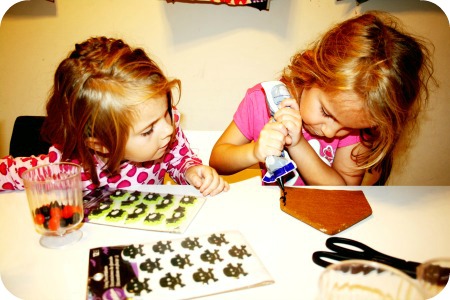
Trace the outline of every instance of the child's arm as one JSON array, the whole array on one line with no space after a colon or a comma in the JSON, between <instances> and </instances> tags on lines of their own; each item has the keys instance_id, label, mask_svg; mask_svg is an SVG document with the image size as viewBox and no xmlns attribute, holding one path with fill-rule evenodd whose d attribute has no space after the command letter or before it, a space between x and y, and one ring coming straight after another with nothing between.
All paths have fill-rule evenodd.
<instances>
[{"instance_id":1,"label":"child's arm","mask_svg":"<svg viewBox=\"0 0 450 300\"><path fill-rule=\"evenodd\" d=\"M245 169L259 162L264 162L266 157L270 155L280 155L283 149L286 130L281 123L267 123L261 132L257 141L253 142L247 139L241 132L233 120L213 147L209 163L213 167L221 174L229 175Z\"/></svg>"},{"instance_id":2,"label":"child's arm","mask_svg":"<svg viewBox=\"0 0 450 300\"><path fill-rule=\"evenodd\" d=\"M1 159L0 160L0 191L17 190L23 190L24 186L23 181L21 177L22 173L29 169L38 165L46 164L52 162L56 159L57 155L56 154L51 156L49 155L43 155L27 157L19 157L15 158L11 156L7 156Z\"/></svg>"},{"instance_id":3,"label":"child's arm","mask_svg":"<svg viewBox=\"0 0 450 300\"><path fill-rule=\"evenodd\" d=\"M356 163L352 158L352 152L355 147L359 147L358 150L361 151L369 151L367 148L361 145L357 145L353 144L355 145L350 145L345 147L339 148L336 151L335 158L332 166L341 176L345 181L347 185L361 185L365 172L363 169L359 169Z\"/></svg>"},{"instance_id":4,"label":"child's arm","mask_svg":"<svg viewBox=\"0 0 450 300\"><path fill-rule=\"evenodd\" d=\"M201 159L197 157L191 149L189 143L181 129L182 128L176 127L176 141L173 142L174 146L166 157L170 159L168 163L168 172L171 178L175 180L179 184L189 184L197 188L205 196L209 195L213 196L223 191L228 191L229 187L228 183L223 180L212 167L203 165Z\"/></svg>"},{"instance_id":5,"label":"child's arm","mask_svg":"<svg viewBox=\"0 0 450 300\"><path fill-rule=\"evenodd\" d=\"M24 190L23 182L20 178L19 170L16 166L16 160L11 156L6 156L0 160L0 191L15 190Z\"/></svg>"}]
</instances>

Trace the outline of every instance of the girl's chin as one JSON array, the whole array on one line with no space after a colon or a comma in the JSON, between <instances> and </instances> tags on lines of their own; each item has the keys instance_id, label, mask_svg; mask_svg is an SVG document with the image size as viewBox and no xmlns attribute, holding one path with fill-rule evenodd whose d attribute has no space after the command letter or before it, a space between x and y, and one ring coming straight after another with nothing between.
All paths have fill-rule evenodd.
<instances>
[{"instance_id":1,"label":"girl's chin","mask_svg":"<svg viewBox=\"0 0 450 300\"><path fill-rule=\"evenodd\" d=\"M163 148L158 149L158 150L153 156L151 160L157 160L163 158L167 152L167 147Z\"/></svg>"}]
</instances>

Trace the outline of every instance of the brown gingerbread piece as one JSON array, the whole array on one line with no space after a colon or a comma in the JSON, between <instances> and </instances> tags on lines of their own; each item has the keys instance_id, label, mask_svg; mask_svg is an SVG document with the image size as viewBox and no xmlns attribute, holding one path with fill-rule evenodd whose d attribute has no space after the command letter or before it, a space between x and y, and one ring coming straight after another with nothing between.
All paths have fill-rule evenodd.
<instances>
[{"instance_id":1,"label":"brown gingerbread piece","mask_svg":"<svg viewBox=\"0 0 450 300\"><path fill-rule=\"evenodd\" d=\"M371 215L372 210L362 190L333 190L285 187L286 195L286 206L280 198L280 206L281 210L307 224L329 235L334 235L350 227Z\"/></svg>"}]
</instances>

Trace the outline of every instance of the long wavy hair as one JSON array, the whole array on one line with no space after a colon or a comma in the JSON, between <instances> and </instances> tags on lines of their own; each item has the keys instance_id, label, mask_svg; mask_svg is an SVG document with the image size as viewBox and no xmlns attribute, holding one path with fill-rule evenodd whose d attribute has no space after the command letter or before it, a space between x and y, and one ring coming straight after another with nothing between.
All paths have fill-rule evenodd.
<instances>
[{"instance_id":1,"label":"long wavy hair","mask_svg":"<svg viewBox=\"0 0 450 300\"><path fill-rule=\"evenodd\" d=\"M99 181L94 157L95 151L86 145L86 138L95 138L107 149L107 153L96 153L104 157L107 171L113 174L117 172L123 159L131 125L137 113L136 108L139 104L161 95L167 95L169 111L172 106L172 89L177 88L181 94L181 82L176 79L169 80L154 61L140 48L133 49L121 40L104 37L94 37L75 45L75 49L59 65L54 76L54 84L46 106L47 117L42 129L42 134L50 144L58 145L62 152L62 160L77 159L91 178L94 184L98 185Z\"/></svg>"},{"instance_id":2,"label":"long wavy hair","mask_svg":"<svg viewBox=\"0 0 450 300\"><path fill-rule=\"evenodd\" d=\"M363 99L365 108L369 111L372 123L377 125L360 131L361 141L370 151L358 154L357 147L352 150L352 157L361 169L374 170L381 174L377 184L385 184L392 168L394 150L405 128L413 128L416 124L419 113L427 103L429 95L428 83L431 79L436 83L433 77L433 68L430 51L425 40L406 33L401 27L401 23L390 14L374 11L370 11L336 25L306 50L297 53L291 58L291 62L283 71L282 79L298 100L303 90L316 86L328 93L353 92Z\"/></svg>"}]
</instances>

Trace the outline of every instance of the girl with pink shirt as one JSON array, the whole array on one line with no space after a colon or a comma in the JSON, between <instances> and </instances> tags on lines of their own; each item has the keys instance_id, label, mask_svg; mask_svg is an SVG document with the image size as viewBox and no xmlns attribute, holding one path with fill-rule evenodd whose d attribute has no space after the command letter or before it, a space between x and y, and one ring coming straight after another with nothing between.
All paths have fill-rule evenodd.
<instances>
[{"instance_id":1,"label":"girl with pink shirt","mask_svg":"<svg viewBox=\"0 0 450 300\"><path fill-rule=\"evenodd\" d=\"M263 169L266 156L279 156L285 149L297 166L296 171L299 177L288 181L286 185L338 185L385 184L389 176L393 161L393 154L397 147L400 137L412 130L419 112L428 99L427 83L432 77L433 70L429 51L421 39L406 33L398 27L399 22L390 14L378 12L368 12L334 26L306 50L297 53L292 57L291 62L284 70L281 78L292 97L282 101L271 123L263 89L259 83L248 91L237 110L231 123L216 143L211 153L210 164L221 174L232 174L259 163Z\"/></svg>"}]
</instances>

